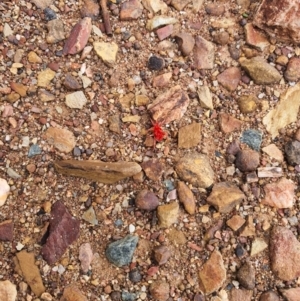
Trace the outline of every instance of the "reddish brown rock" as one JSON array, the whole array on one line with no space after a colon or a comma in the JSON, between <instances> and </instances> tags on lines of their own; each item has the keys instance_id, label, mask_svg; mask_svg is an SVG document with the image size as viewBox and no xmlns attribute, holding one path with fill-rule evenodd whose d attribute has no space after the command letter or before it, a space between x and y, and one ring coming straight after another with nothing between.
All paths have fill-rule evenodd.
<instances>
[{"instance_id":1,"label":"reddish brown rock","mask_svg":"<svg viewBox=\"0 0 300 301\"><path fill-rule=\"evenodd\" d=\"M172 77L172 72L167 72L169 73L166 73L159 75L155 77L154 76L153 83L153 87L163 87L169 85L170 81Z\"/></svg>"},{"instance_id":2,"label":"reddish brown rock","mask_svg":"<svg viewBox=\"0 0 300 301\"><path fill-rule=\"evenodd\" d=\"M256 170L260 162L259 161L259 153L255 151L251 150L242 150L237 153L236 158L235 165L240 171L244 172L248 172Z\"/></svg>"},{"instance_id":3,"label":"reddish brown rock","mask_svg":"<svg viewBox=\"0 0 300 301\"><path fill-rule=\"evenodd\" d=\"M239 120L233 117L226 113L222 113L220 114L219 115L219 122L221 130L226 134L236 130L240 130L240 129L242 125L242 121Z\"/></svg>"},{"instance_id":4,"label":"reddish brown rock","mask_svg":"<svg viewBox=\"0 0 300 301\"><path fill-rule=\"evenodd\" d=\"M153 192L147 190L143 190L139 192L135 200L135 204L137 208L144 210L151 211L156 209L159 204L159 201L157 197Z\"/></svg>"},{"instance_id":5,"label":"reddish brown rock","mask_svg":"<svg viewBox=\"0 0 300 301\"><path fill-rule=\"evenodd\" d=\"M249 23L244 26L246 38L246 42L250 45L256 48L261 51L262 51L271 44L263 33L257 30L253 27L252 23Z\"/></svg>"},{"instance_id":6,"label":"reddish brown rock","mask_svg":"<svg viewBox=\"0 0 300 301\"><path fill-rule=\"evenodd\" d=\"M70 54L74 54L78 53L85 47L87 43L92 29L91 18L87 17L79 21L73 28L68 38L65 43L63 50L63 54L65 55Z\"/></svg>"},{"instance_id":7,"label":"reddish brown rock","mask_svg":"<svg viewBox=\"0 0 300 301\"><path fill-rule=\"evenodd\" d=\"M294 58L291 58L287 66L287 68L284 74L285 79L289 81L295 82L299 80L300 78L300 58L296 57L292 57Z\"/></svg>"},{"instance_id":8,"label":"reddish brown rock","mask_svg":"<svg viewBox=\"0 0 300 301\"><path fill-rule=\"evenodd\" d=\"M147 177L154 181L156 181L160 180L164 172L164 166L162 162L157 159L151 159L147 161L146 161L141 164L141 166L145 173Z\"/></svg>"},{"instance_id":9,"label":"reddish brown rock","mask_svg":"<svg viewBox=\"0 0 300 301\"><path fill-rule=\"evenodd\" d=\"M0 223L0 241L12 241L13 239L13 230L14 226L12 220L7 220Z\"/></svg>"},{"instance_id":10,"label":"reddish brown rock","mask_svg":"<svg viewBox=\"0 0 300 301\"><path fill-rule=\"evenodd\" d=\"M179 181L177 185L177 189L179 201L183 204L185 209L188 213L192 215L195 214L196 209L196 205L195 198L192 191L189 188L184 182L180 181Z\"/></svg>"},{"instance_id":11,"label":"reddish brown rock","mask_svg":"<svg viewBox=\"0 0 300 301\"><path fill-rule=\"evenodd\" d=\"M195 46L193 51L194 61L194 65L196 69L212 69L214 66L215 52L215 48L214 44L206 40L200 36L195 37Z\"/></svg>"},{"instance_id":12,"label":"reddish brown rock","mask_svg":"<svg viewBox=\"0 0 300 301\"><path fill-rule=\"evenodd\" d=\"M297 288L293 288L280 290L282 294L286 299L288 301L299 301L300 297L300 289L298 286Z\"/></svg>"},{"instance_id":13,"label":"reddish brown rock","mask_svg":"<svg viewBox=\"0 0 300 301\"><path fill-rule=\"evenodd\" d=\"M169 284L163 281L157 280L158 281L154 281L150 286L149 290L151 295L154 300L161 301L166 301L169 297L170 289Z\"/></svg>"},{"instance_id":14,"label":"reddish brown rock","mask_svg":"<svg viewBox=\"0 0 300 301\"><path fill-rule=\"evenodd\" d=\"M17 93L22 97L25 97L27 94L27 89L28 89L25 85L14 82L11 82L10 85L11 89L15 91Z\"/></svg>"},{"instance_id":15,"label":"reddish brown rock","mask_svg":"<svg viewBox=\"0 0 300 301\"><path fill-rule=\"evenodd\" d=\"M162 265L166 263L169 259L171 257L171 253L170 249L166 246L160 246L154 249L154 258L158 264L158 265Z\"/></svg>"},{"instance_id":16,"label":"reddish brown rock","mask_svg":"<svg viewBox=\"0 0 300 301\"><path fill-rule=\"evenodd\" d=\"M230 291L230 301L251 301L252 295L253 295L253 291L249 290L246 290L234 288Z\"/></svg>"},{"instance_id":17,"label":"reddish brown rock","mask_svg":"<svg viewBox=\"0 0 300 301\"><path fill-rule=\"evenodd\" d=\"M170 25L167 25L158 29L157 30L156 32L159 39L161 41L165 39L171 35L172 35L173 31L173 24L168 24Z\"/></svg>"},{"instance_id":18,"label":"reddish brown rock","mask_svg":"<svg viewBox=\"0 0 300 301\"><path fill-rule=\"evenodd\" d=\"M291 281L295 279L300 276L300 243L295 236L292 231L284 227L277 226L272 229L270 238L269 249L269 253L271 264L271 268L273 273L280 279L286 281Z\"/></svg>"},{"instance_id":19,"label":"reddish brown rock","mask_svg":"<svg viewBox=\"0 0 300 301\"><path fill-rule=\"evenodd\" d=\"M82 18L88 17L94 20L99 16L100 11L100 7L97 1L91 0L84 0L84 3L80 12Z\"/></svg>"},{"instance_id":20,"label":"reddish brown rock","mask_svg":"<svg viewBox=\"0 0 300 301\"><path fill-rule=\"evenodd\" d=\"M188 56L193 50L195 44L195 40L191 34L185 32L181 32L181 33L176 34L175 39L176 37L176 41L178 44L179 49L183 55L184 56Z\"/></svg>"},{"instance_id":21,"label":"reddish brown rock","mask_svg":"<svg viewBox=\"0 0 300 301\"><path fill-rule=\"evenodd\" d=\"M65 77L64 83L63 83L66 88L70 90L78 90L82 88L82 86L75 77L70 74L67 74Z\"/></svg>"},{"instance_id":22,"label":"reddish brown rock","mask_svg":"<svg viewBox=\"0 0 300 301\"><path fill-rule=\"evenodd\" d=\"M80 229L79 230L80 221L71 216L64 204L60 201L58 201L51 207L51 215L49 227L49 236L48 236L45 244L42 248L41 253L45 261L50 265L54 264L63 255L70 244L71 244L78 238Z\"/></svg>"},{"instance_id":23,"label":"reddish brown rock","mask_svg":"<svg viewBox=\"0 0 300 301\"><path fill-rule=\"evenodd\" d=\"M273 291L269 291L262 293L260 297L259 301L280 301L280 300L277 294Z\"/></svg>"},{"instance_id":24,"label":"reddish brown rock","mask_svg":"<svg viewBox=\"0 0 300 301\"><path fill-rule=\"evenodd\" d=\"M230 67L223 72L218 75L217 78L218 82L226 89L231 92L233 92L237 87L241 78L241 72L240 68L234 67Z\"/></svg>"},{"instance_id":25,"label":"reddish brown rock","mask_svg":"<svg viewBox=\"0 0 300 301\"><path fill-rule=\"evenodd\" d=\"M253 23L260 28L265 30L270 36L275 37L279 41L291 41L297 44L300 44L300 25L299 21L300 9L300 2L296 0L262 0L258 8L254 17Z\"/></svg>"},{"instance_id":26,"label":"reddish brown rock","mask_svg":"<svg viewBox=\"0 0 300 301\"><path fill-rule=\"evenodd\" d=\"M120 18L121 21L126 21L135 20L139 18L142 14L143 10L143 7L139 0L128 0L121 5Z\"/></svg>"}]
</instances>

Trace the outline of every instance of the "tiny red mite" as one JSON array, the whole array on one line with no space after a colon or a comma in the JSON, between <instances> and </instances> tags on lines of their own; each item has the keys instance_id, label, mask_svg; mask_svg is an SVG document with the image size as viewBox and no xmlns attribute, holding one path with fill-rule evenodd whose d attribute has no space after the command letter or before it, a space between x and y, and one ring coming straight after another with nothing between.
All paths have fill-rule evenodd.
<instances>
[{"instance_id":1,"label":"tiny red mite","mask_svg":"<svg viewBox=\"0 0 300 301\"><path fill-rule=\"evenodd\" d=\"M167 134L162 128L160 123L155 121L151 120L153 127L149 129L149 131L153 132L153 136L156 143L156 141L158 142L162 141L167 135Z\"/></svg>"}]
</instances>

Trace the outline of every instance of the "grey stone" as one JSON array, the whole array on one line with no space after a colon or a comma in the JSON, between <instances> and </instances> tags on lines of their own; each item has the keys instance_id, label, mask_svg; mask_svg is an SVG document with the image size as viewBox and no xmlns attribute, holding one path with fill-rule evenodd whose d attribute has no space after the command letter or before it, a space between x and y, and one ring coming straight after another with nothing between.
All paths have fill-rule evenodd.
<instances>
[{"instance_id":1,"label":"grey stone","mask_svg":"<svg viewBox=\"0 0 300 301\"><path fill-rule=\"evenodd\" d=\"M37 144L33 144L30 148L28 153L28 157L30 158L37 155L41 154L41 149Z\"/></svg>"},{"instance_id":2,"label":"grey stone","mask_svg":"<svg viewBox=\"0 0 300 301\"><path fill-rule=\"evenodd\" d=\"M241 142L246 144L253 149L257 151L261 150L260 149L261 144L262 140L262 132L252 129L248 129L250 130L246 130L242 133Z\"/></svg>"},{"instance_id":3,"label":"grey stone","mask_svg":"<svg viewBox=\"0 0 300 301\"><path fill-rule=\"evenodd\" d=\"M127 235L127 236L110 244L107 248L105 253L108 260L115 265L120 267L126 265L130 264L136 247L139 240L137 236Z\"/></svg>"},{"instance_id":4,"label":"grey stone","mask_svg":"<svg viewBox=\"0 0 300 301\"><path fill-rule=\"evenodd\" d=\"M240 284L245 288L251 290L253 290L255 286L255 270L253 266L248 262L245 262L238 271L237 274L237 278Z\"/></svg>"},{"instance_id":5,"label":"grey stone","mask_svg":"<svg viewBox=\"0 0 300 301\"><path fill-rule=\"evenodd\" d=\"M127 292L126 291L122 291L122 293L121 297L123 301L133 301L137 298L136 294Z\"/></svg>"},{"instance_id":6,"label":"grey stone","mask_svg":"<svg viewBox=\"0 0 300 301\"><path fill-rule=\"evenodd\" d=\"M293 166L296 165L300 164L300 142L295 140L295 141L290 140L285 146L285 152L286 158L289 164Z\"/></svg>"}]
</instances>

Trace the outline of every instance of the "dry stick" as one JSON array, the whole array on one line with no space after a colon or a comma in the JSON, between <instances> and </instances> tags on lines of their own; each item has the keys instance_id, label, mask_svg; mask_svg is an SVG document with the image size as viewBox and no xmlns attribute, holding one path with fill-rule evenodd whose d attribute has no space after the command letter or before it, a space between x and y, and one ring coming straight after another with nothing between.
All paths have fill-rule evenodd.
<instances>
[{"instance_id":1,"label":"dry stick","mask_svg":"<svg viewBox=\"0 0 300 301\"><path fill-rule=\"evenodd\" d=\"M104 23L105 30L107 35L112 35L112 31L110 22L109 17L109 15L107 7L106 0L100 0L100 5L102 9L102 15Z\"/></svg>"}]
</instances>

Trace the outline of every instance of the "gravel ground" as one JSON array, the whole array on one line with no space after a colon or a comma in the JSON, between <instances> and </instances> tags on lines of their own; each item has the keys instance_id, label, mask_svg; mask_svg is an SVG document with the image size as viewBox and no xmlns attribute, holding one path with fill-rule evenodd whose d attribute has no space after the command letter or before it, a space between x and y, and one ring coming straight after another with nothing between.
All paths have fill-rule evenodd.
<instances>
[{"instance_id":1,"label":"gravel ground","mask_svg":"<svg viewBox=\"0 0 300 301\"><path fill-rule=\"evenodd\" d=\"M282 42L253 29L251 25L260 1L153 1L107 2L112 34L106 34L99 5L93 1L3 0L0 4L0 125L0 295L0 301L23 300L163 300L278 300L299 301L300 265L298 182L300 168L300 137L298 116L300 89L297 84L300 77L298 57L300 49L289 41ZM158 28L152 29L154 17L161 15L173 17L161 19ZM101 177L97 168L107 170ZM49 247L52 234L54 247ZM156 4L159 11L150 11ZM55 253L58 247L64 251ZM255 61L256 56L264 59Z\"/></svg>"}]
</instances>

